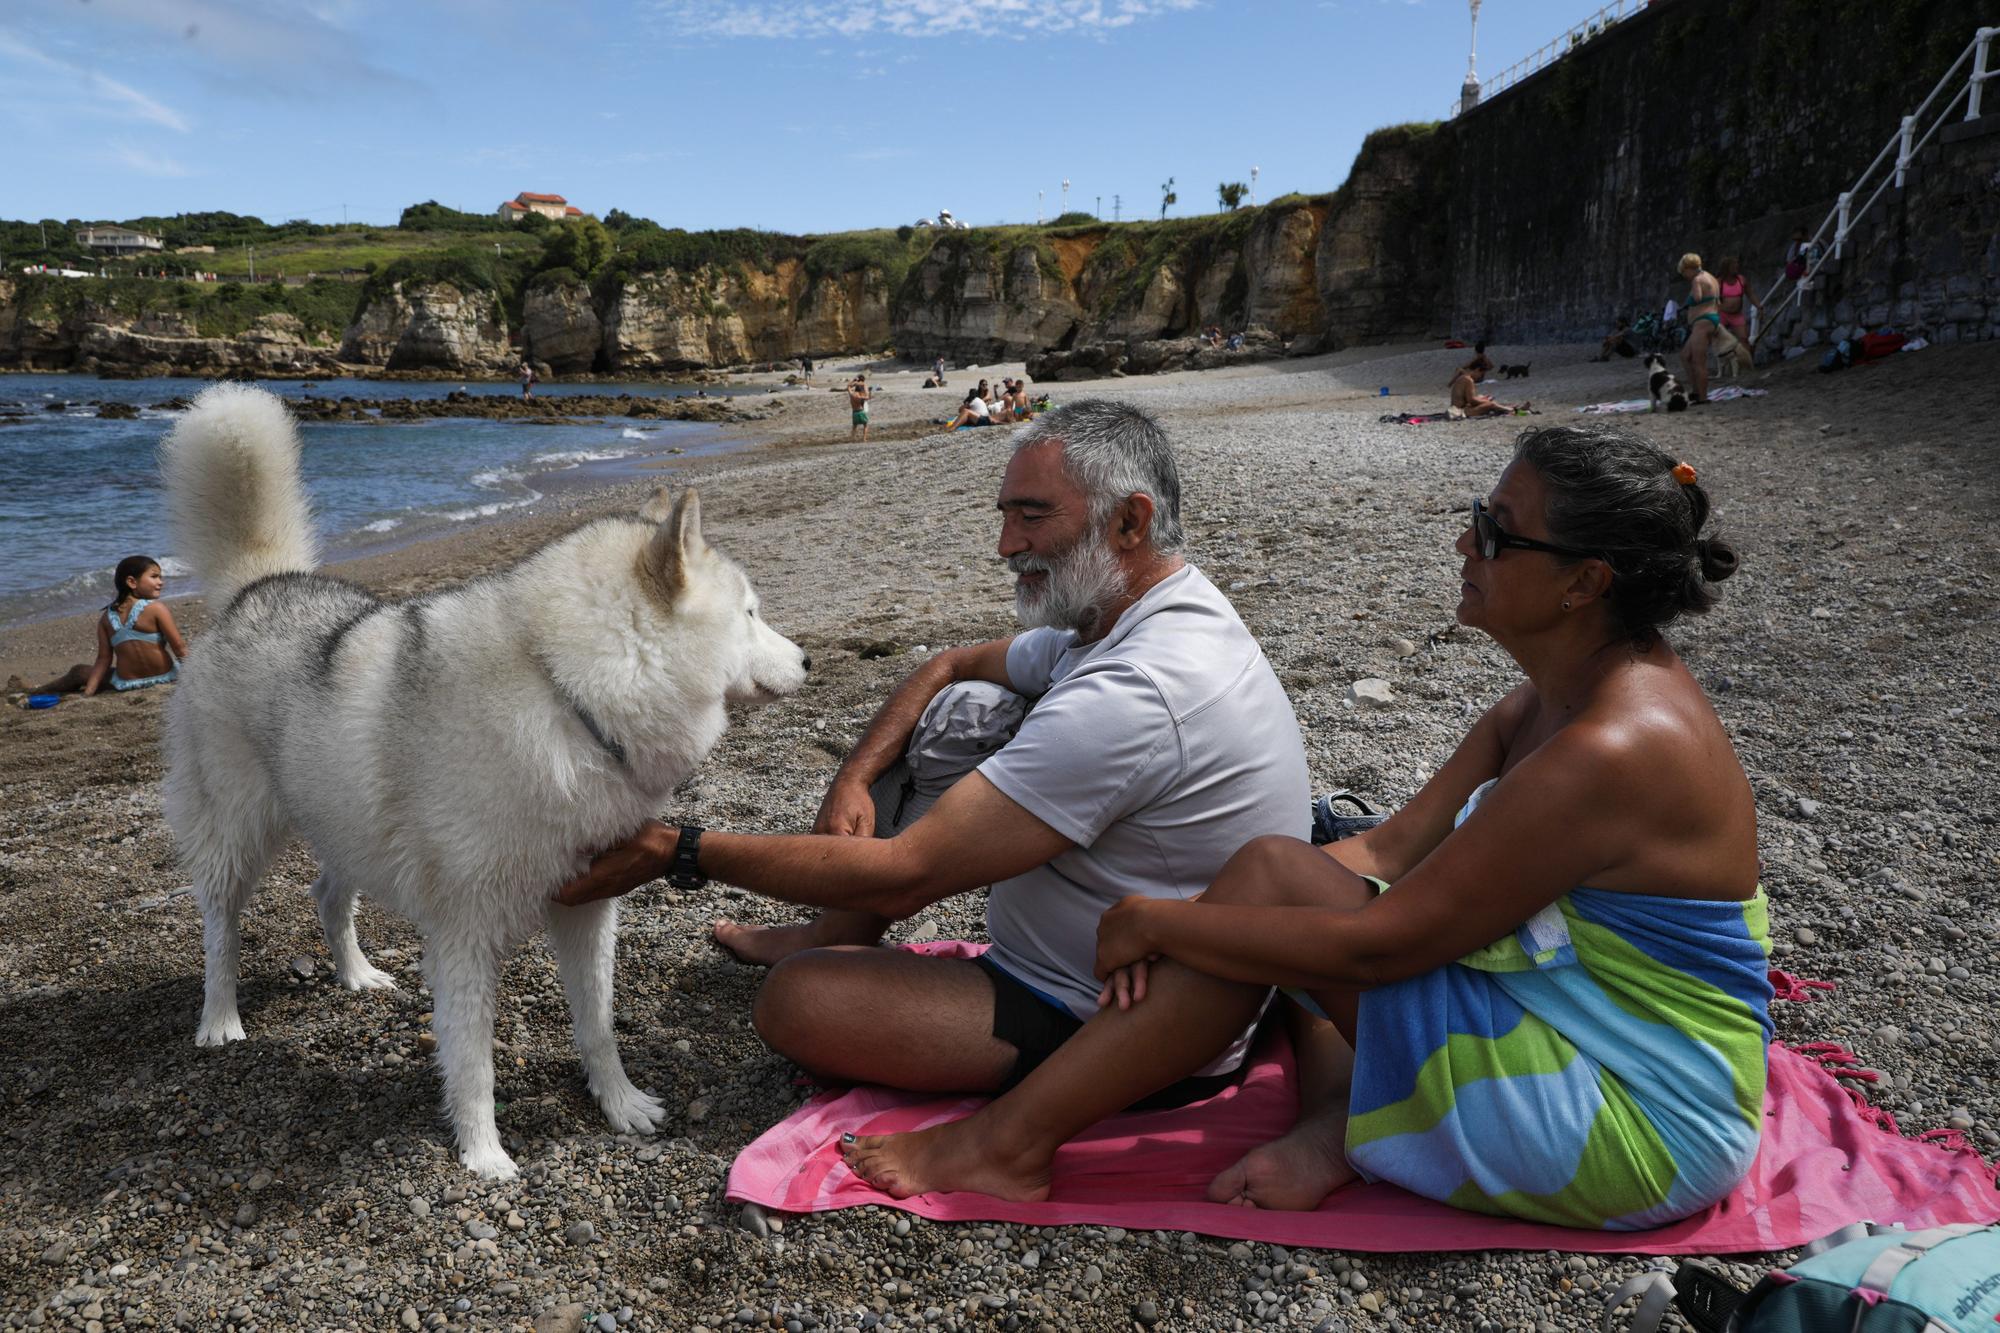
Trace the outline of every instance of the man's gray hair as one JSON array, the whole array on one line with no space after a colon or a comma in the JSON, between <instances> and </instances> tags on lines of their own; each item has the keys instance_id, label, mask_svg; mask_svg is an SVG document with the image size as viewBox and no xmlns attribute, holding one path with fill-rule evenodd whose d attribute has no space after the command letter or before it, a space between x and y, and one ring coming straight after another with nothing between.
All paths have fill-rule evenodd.
<instances>
[{"instance_id":1,"label":"man's gray hair","mask_svg":"<svg viewBox=\"0 0 2000 1333\"><path fill-rule=\"evenodd\" d=\"M1133 404L1101 399L1081 399L1042 414L1016 431L1011 442L1015 452L1049 440L1062 444L1064 470L1086 495L1092 524L1099 527L1133 494L1146 494L1153 503L1153 515L1147 536L1156 554L1179 552L1185 543L1180 514L1180 481L1174 451L1162 427L1151 414Z\"/></svg>"}]
</instances>

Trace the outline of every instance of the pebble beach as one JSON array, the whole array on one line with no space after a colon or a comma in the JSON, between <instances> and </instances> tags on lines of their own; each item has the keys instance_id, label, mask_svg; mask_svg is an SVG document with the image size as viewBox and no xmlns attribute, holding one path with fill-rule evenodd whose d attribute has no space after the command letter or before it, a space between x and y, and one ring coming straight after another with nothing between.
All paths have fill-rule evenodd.
<instances>
[{"instance_id":1,"label":"pebble beach","mask_svg":"<svg viewBox=\"0 0 2000 1333\"><path fill-rule=\"evenodd\" d=\"M202 983L201 923L160 813L162 689L0 714L0 1318L8 1329L634 1329L1475 1330L1563 1333L1597 1326L1603 1298L1646 1260L1533 1252L1347 1254L1115 1228L942 1224L877 1208L796 1217L749 1215L722 1197L731 1157L815 1090L749 1026L760 975L708 942L712 920L789 921L794 911L732 890L644 889L626 900L617 967L618 1026L627 1070L670 1109L656 1137L612 1136L583 1085L553 959L536 941L506 967L495 1036L501 1132L522 1176L484 1183L460 1169L440 1109L416 933L363 899L361 943L400 989L350 994L335 984L306 891L316 871L304 845L285 851L244 919L241 1044L201 1051L192 1042ZM1696 465L1743 564L1713 612L1668 634L1712 698L1755 788L1777 967L1836 987L1774 1009L1781 1040L1839 1042L1882 1078L1868 1092L1910 1132L1951 1127L1988 1158L2000 1155L2000 913L2000 738L2000 424L1958 404L2000 374L2000 344L1932 348L1824 377L1804 358L1744 374L1764 395L1673 414L1612 417ZM1317 789L1348 787L1385 806L1405 801L1519 671L1488 639L1455 626L1457 534L1524 427L1578 422L1577 405L1645 394L1640 362L1594 363L1575 345L1491 349L1533 375L1487 388L1541 415L1417 426L1381 423L1383 413L1440 411L1458 351L1387 347L1207 372L1044 386L1057 401L1115 395L1156 411L1180 446L1189 555L1237 605L1292 697ZM660 482L700 487L706 536L747 568L769 621L812 655L813 677L797 696L742 715L663 815L722 829L804 831L835 768L891 686L930 651L1012 632L1010 580L993 550L1004 432L937 433L965 387L1020 365L952 372L950 389L923 391L921 371L873 366L875 439L850 442L840 365L821 365L819 387L774 394L736 452L663 465ZM529 511L338 567L384 594L413 594L509 564L593 514L635 507L652 482L564 492ZM40 681L90 654L87 617L11 629L0 643L0 673ZM898 925L890 939L981 938L984 895L966 895ZM1747 1286L1774 1256L1719 1257ZM177 618L198 643L201 600L173 598Z\"/></svg>"}]
</instances>

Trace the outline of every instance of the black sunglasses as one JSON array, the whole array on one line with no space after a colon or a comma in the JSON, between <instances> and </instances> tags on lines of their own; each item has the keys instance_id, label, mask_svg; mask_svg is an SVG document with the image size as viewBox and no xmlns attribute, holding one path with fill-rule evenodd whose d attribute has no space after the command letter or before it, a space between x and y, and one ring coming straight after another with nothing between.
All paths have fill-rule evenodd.
<instances>
[{"instance_id":1,"label":"black sunglasses","mask_svg":"<svg viewBox=\"0 0 2000 1333\"><path fill-rule=\"evenodd\" d=\"M1599 558L1590 553L1508 533L1493 517L1481 498L1473 498L1471 505L1470 526L1475 538L1475 547L1481 559L1491 560L1496 558L1500 550L1509 548L1542 551L1579 559Z\"/></svg>"}]
</instances>

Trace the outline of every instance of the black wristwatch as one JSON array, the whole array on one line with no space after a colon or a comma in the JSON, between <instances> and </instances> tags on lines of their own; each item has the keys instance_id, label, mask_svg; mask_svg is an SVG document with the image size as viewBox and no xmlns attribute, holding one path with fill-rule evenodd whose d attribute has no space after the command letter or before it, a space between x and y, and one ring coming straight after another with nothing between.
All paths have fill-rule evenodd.
<instances>
[{"instance_id":1,"label":"black wristwatch","mask_svg":"<svg viewBox=\"0 0 2000 1333\"><path fill-rule=\"evenodd\" d=\"M698 869L700 838L704 831L701 826L683 825L680 830L672 861L665 877L670 885L679 889L691 890L705 888L710 882Z\"/></svg>"}]
</instances>

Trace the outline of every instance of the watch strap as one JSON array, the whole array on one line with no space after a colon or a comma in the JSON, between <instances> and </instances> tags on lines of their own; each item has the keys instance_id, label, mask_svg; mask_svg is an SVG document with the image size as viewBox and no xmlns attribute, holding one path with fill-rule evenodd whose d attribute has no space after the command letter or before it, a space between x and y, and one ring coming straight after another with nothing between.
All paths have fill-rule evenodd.
<instances>
[{"instance_id":1,"label":"watch strap","mask_svg":"<svg viewBox=\"0 0 2000 1333\"><path fill-rule=\"evenodd\" d=\"M690 824L681 826L672 861L666 877L669 884L679 889L702 889L710 882L699 870L699 846L701 836L705 830L700 826Z\"/></svg>"}]
</instances>

